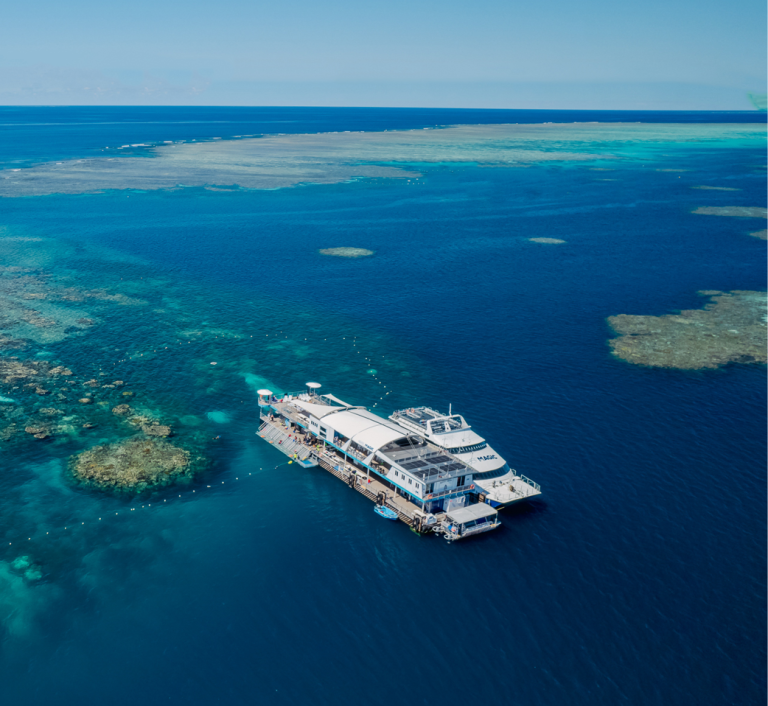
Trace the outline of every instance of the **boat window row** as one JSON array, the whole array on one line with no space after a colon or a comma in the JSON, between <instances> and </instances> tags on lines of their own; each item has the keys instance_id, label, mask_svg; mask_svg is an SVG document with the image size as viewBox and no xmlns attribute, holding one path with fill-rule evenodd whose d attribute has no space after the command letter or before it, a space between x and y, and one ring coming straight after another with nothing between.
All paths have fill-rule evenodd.
<instances>
[{"instance_id":1,"label":"boat window row","mask_svg":"<svg viewBox=\"0 0 768 706\"><path fill-rule=\"evenodd\" d=\"M407 480L408 484L411 485L415 485L415 488L419 490L422 488L421 484L417 482L414 484L413 479L397 471L394 471L394 476L399 479L404 481Z\"/></svg>"},{"instance_id":2,"label":"boat window row","mask_svg":"<svg viewBox=\"0 0 768 706\"><path fill-rule=\"evenodd\" d=\"M445 449L450 453L455 454L459 454L468 453L476 451L481 450L487 447L487 442L482 442L477 444L466 446L449 448Z\"/></svg>"}]
</instances>

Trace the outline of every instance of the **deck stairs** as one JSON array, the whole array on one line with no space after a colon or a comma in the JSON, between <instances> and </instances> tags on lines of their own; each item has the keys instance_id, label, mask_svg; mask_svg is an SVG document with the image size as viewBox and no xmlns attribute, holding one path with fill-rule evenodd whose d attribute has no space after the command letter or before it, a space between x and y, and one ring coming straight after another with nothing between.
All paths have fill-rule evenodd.
<instances>
[{"instance_id":1,"label":"deck stairs","mask_svg":"<svg viewBox=\"0 0 768 706\"><path fill-rule=\"evenodd\" d=\"M274 425L264 422L259 428L258 435L270 443L287 456L303 461L307 461L312 453L310 448L306 446L282 429Z\"/></svg>"}]
</instances>

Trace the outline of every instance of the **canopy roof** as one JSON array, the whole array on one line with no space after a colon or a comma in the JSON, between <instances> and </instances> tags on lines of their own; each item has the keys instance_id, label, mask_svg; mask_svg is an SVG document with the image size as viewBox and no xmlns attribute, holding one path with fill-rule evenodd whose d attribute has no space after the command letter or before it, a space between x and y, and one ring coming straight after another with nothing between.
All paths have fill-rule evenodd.
<instances>
[{"instance_id":1,"label":"canopy roof","mask_svg":"<svg viewBox=\"0 0 768 706\"><path fill-rule=\"evenodd\" d=\"M346 409L343 407L336 407L323 404L319 404L296 399L291 401L292 405L305 411L311 414L318 419L328 415Z\"/></svg>"},{"instance_id":2,"label":"canopy roof","mask_svg":"<svg viewBox=\"0 0 768 706\"><path fill-rule=\"evenodd\" d=\"M370 449L375 450L392 441L406 436L406 431L400 427L364 409L354 408L335 413L327 422L335 431L359 444L363 445Z\"/></svg>"},{"instance_id":3,"label":"canopy roof","mask_svg":"<svg viewBox=\"0 0 768 706\"><path fill-rule=\"evenodd\" d=\"M452 521L458 524L462 524L485 517L497 516L497 511L490 506L484 503L477 503L446 512L447 517Z\"/></svg>"},{"instance_id":4,"label":"canopy roof","mask_svg":"<svg viewBox=\"0 0 768 706\"><path fill-rule=\"evenodd\" d=\"M341 400L333 395L329 393L330 394L326 394L322 395L323 398L328 399L341 405L345 407L351 407L354 405L351 405Z\"/></svg>"},{"instance_id":5,"label":"canopy roof","mask_svg":"<svg viewBox=\"0 0 768 706\"><path fill-rule=\"evenodd\" d=\"M389 443L405 436L402 431L394 430L382 425L378 425L364 430L354 437L355 442L371 450L377 450Z\"/></svg>"}]
</instances>

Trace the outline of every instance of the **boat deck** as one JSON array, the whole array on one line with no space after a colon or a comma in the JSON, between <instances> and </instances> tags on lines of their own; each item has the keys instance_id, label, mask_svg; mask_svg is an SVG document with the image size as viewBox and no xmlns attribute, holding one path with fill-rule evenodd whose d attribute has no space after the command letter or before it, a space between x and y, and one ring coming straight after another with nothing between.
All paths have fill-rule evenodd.
<instances>
[{"instance_id":1,"label":"boat deck","mask_svg":"<svg viewBox=\"0 0 768 706\"><path fill-rule=\"evenodd\" d=\"M483 488L490 497L496 502L504 506L530 499L542 494L538 487L523 476L516 476L511 482L491 481L486 484L482 484Z\"/></svg>"}]
</instances>

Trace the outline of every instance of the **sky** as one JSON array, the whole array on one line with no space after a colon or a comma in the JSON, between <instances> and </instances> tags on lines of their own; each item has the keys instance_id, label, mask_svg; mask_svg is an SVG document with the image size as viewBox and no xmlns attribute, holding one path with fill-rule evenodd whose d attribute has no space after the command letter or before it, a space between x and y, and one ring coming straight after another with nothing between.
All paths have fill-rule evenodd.
<instances>
[{"instance_id":1,"label":"sky","mask_svg":"<svg viewBox=\"0 0 768 706\"><path fill-rule=\"evenodd\" d=\"M67 0L29 0L4 4L0 24L0 104L297 105L601 109L752 109L747 92L766 93L766 0L645 0L632 2L612 0L389 0L375 3L368 0L282 0L278 2L223 0L213 3L196 0Z\"/></svg>"}]
</instances>

